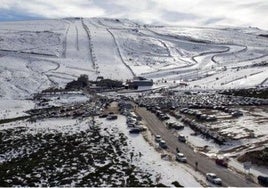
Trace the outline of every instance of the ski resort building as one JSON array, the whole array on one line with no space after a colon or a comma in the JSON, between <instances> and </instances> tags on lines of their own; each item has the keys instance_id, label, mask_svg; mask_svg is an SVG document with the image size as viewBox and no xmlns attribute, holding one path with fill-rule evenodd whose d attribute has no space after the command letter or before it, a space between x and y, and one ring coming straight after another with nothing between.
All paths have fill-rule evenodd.
<instances>
[{"instance_id":1,"label":"ski resort building","mask_svg":"<svg viewBox=\"0 0 268 188\"><path fill-rule=\"evenodd\" d=\"M135 78L127 83L127 84L129 88L131 88L138 89L136 88L141 87L148 86L146 87L150 86L153 86L153 80L149 80L143 77L133 77Z\"/></svg>"}]
</instances>

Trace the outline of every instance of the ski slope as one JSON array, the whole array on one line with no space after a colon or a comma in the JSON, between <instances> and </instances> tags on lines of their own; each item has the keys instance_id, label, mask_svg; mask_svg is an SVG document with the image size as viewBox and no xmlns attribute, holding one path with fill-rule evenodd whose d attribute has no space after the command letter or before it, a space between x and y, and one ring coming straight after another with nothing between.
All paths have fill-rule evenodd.
<instances>
[{"instance_id":1,"label":"ski slope","mask_svg":"<svg viewBox=\"0 0 268 188\"><path fill-rule=\"evenodd\" d=\"M189 27L144 25L125 19L93 18L89 19L77 18L68 18L64 19L11 22L0 23L0 95L1 99L24 99L46 88L55 86L64 87L66 83L77 78L80 74L87 74L93 80L100 76L124 81L138 75L146 77L155 81L164 80L175 83L183 81L188 83L188 89L213 89L254 87L260 85L264 86L267 82L268 38L258 36L264 34L268 32L253 28L211 28Z\"/></svg>"}]
</instances>

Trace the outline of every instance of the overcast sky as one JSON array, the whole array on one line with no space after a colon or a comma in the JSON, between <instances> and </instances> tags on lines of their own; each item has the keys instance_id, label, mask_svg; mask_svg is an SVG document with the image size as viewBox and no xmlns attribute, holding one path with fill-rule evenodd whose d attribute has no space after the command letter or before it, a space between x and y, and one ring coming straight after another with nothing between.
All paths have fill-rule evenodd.
<instances>
[{"instance_id":1,"label":"overcast sky","mask_svg":"<svg viewBox=\"0 0 268 188\"><path fill-rule=\"evenodd\" d=\"M0 21L13 20L24 20L44 18L80 17L103 17L126 18L143 22L144 23L160 23L176 25L215 26L215 25L234 26L257 27L268 30L268 0L186 0L0 0Z\"/></svg>"}]
</instances>

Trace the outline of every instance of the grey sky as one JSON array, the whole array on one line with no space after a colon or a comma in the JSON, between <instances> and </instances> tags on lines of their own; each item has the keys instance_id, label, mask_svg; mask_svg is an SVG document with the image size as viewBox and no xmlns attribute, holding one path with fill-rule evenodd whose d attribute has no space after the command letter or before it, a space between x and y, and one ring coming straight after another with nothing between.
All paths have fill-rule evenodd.
<instances>
[{"instance_id":1,"label":"grey sky","mask_svg":"<svg viewBox=\"0 0 268 188\"><path fill-rule=\"evenodd\" d=\"M160 23L176 25L203 26L211 26L220 25L231 26L258 27L264 29L268 29L268 0L244 0L240 1L236 0L1 0L0 7L0 20L18 20L40 18L51 18L74 17L104 17L127 18L147 23Z\"/></svg>"}]
</instances>

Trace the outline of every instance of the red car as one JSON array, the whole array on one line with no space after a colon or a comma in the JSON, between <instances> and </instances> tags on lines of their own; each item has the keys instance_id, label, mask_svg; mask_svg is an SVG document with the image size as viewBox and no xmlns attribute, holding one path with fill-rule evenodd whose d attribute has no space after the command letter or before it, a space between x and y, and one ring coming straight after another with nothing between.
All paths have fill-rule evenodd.
<instances>
[{"instance_id":1,"label":"red car","mask_svg":"<svg viewBox=\"0 0 268 188\"><path fill-rule=\"evenodd\" d=\"M216 164L217 164L224 167L228 168L228 163L226 159L217 159L215 160Z\"/></svg>"}]
</instances>

